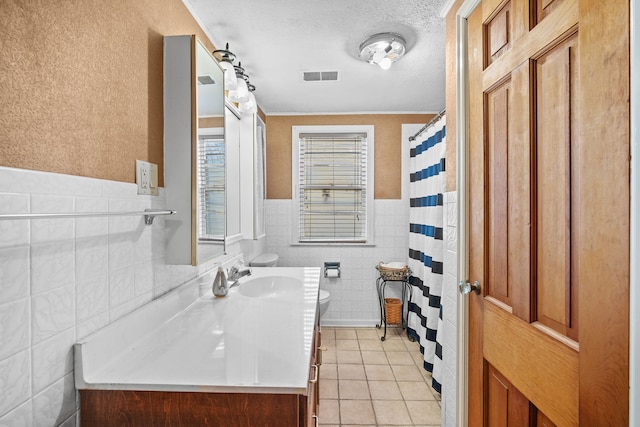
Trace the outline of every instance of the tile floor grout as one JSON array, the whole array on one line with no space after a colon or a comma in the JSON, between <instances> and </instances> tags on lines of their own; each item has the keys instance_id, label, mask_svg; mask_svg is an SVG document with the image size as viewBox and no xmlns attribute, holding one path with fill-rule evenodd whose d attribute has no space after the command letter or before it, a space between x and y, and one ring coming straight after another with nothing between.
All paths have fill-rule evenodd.
<instances>
[{"instance_id":1,"label":"tile floor grout","mask_svg":"<svg viewBox=\"0 0 640 427\"><path fill-rule=\"evenodd\" d=\"M380 341L383 331L376 328L354 328L322 327L322 340L323 352L320 373L320 395L319 424L324 427L377 426L441 426L440 395L431 388L431 374L422 368L422 355L416 342L411 342L400 328L388 328L385 342Z\"/></svg>"}]
</instances>

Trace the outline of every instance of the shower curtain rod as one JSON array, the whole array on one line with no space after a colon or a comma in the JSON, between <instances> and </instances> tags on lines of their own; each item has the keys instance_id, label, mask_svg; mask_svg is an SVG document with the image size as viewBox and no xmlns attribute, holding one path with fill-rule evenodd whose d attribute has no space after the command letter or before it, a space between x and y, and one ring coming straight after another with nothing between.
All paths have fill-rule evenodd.
<instances>
[{"instance_id":1,"label":"shower curtain rod","mask_svg":"<svg viewBox=\"0 0 640 427\"><path fill-rule=\"evenodd\" d=\"M446 108L442 110L425 125L415 134L413 136L409 137L409 141L413 141L421 134L444 115L446 111Z\"/></svg>"}]
</instances>

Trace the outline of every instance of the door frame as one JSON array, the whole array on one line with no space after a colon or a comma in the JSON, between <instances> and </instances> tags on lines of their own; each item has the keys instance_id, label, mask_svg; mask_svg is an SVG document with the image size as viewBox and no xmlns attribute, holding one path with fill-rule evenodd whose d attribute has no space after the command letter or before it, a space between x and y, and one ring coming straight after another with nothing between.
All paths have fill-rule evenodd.
<instances>
[{"instance_id":1,"label":"door frame","mask_svg":"<svg viewBox=\"0 0 640 427\"><path fill-rule=\"evenodd\" d=\"M631 99L630 108L631 182L630 194L631 198L630 211L630 293L629 297L630 311L630 338L629 373L630 377L629 418L630 425L640 425L640 370L637 365L640 361L640 334L635 326L640 326L640 265L632 262L640 256L640 81L631 77L640 73L640 5L635 4L634 0L630 0L630 79ZM458 283L469 281L469 239L468 224L469 220L468 159L468 116L469 112L468 67L468 19L482 0L465 0L456 14L456 193L458 213L457 224L457 277ZM468 337L469 305L467 296L458 293L457 304L457 338L456 413L457 426L464 427L468 426Z\"/></svg>"},{"instance_id":2,"label":"door frame","mask_svg":"<svg viewBox=\"0 0 640 427\"><path fill-rule=\"evenodd\" d=\"M469 279L469 205L468 172L469 168L468 159L469 86L468 81L468 18L482 1L480 0L466 0L456 13L456 153L456 170L457 234L457 277L458 283L466 283ZM463 427L468 426L468 386L469 298L458 292L457 301L457 329L456 418L457 425Z\"/></svg>"},{"instance_id":3,"label":"door frame","mask_svg":"<svg viewBox=\"0 0 640 427\"><path fill-rule=\"evenodd\" d=\"M630 0L630 89L631 93L630 112L631 177L630 232L630 315L630 353L629 357L630 393L630 412L629 417L630 425L638 425L640 421L640 370L637 365L640 361L640 334L634 326L640 325L640 267L633 261L640 256L640 122L640 80L632 78L640 72L640 5L634 0Z\"/></svg>"}]
</instances>

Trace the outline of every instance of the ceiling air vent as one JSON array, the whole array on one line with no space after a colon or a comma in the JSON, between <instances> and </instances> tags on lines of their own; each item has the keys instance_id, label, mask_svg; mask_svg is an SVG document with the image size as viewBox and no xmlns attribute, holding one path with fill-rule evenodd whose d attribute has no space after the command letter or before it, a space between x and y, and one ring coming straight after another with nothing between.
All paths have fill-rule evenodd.
<instances>
[{"instance_id":1,"label":"ceiling air vent","mask_svg":"<svg viewBox=\"0 0 640 427\"><path fill-rule=\"evenodd\" d=\"M338 71L302 71L302 77L303 81L308 82L315 82L334 81L338 81Z\"/></svg>"},{"instance_id":2,"label":"ceiling air vent","mask_svg":"<svg viewBox=\"0 0 640 427\"><path fill-rule=\"evenodd\" d=\"M213 78L209 75L199 75L198 78L199 83L202 85L206 85L215 84L215 82Z\"/></svg>"}]
</instances>

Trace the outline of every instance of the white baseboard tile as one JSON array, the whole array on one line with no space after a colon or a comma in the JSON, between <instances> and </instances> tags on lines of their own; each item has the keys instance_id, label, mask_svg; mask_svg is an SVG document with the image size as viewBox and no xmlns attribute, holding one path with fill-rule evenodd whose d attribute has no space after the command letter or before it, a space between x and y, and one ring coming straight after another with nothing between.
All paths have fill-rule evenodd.
<instances>
[{"instance_id":1,"label":"white baseboard tile","mask_svg":"<svg viewBox=\"0 0 640 427\"><path fill-rule=\"evenodd\" d=\"M322 320L321 318L321 326L328 327L352 327L350 328L359 327L374 327L381 322L379 319L336 319Z\"/></svg>"}]
</instances>

